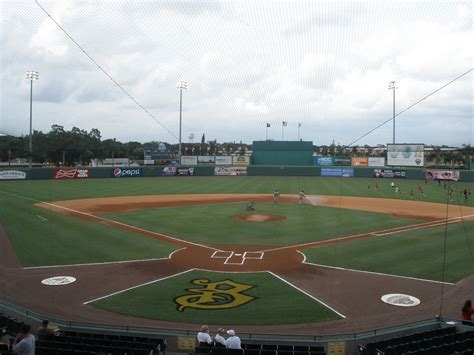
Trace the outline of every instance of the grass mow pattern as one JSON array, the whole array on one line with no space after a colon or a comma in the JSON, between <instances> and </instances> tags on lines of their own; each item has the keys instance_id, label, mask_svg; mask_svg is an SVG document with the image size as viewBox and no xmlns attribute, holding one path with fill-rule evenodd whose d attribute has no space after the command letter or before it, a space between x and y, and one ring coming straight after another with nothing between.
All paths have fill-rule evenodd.
<instances>
[{"instance_id":1,"label":"grass mow pattern","mask_svg":"<svg viewBox=\"0 0 474 355\"><path fill-rule=\"evenodd\" d=\"M447 282L456 282L460 280L474 272L474 222L466 222L447 226L446 251L446 257L444 261L445 226L423 230L410 231L372 239L362 240L307 250L304 251L308 262L360 270L385 273ZM444 279L443 276L443 266L445 262Z\"/></svg>"}]
</instances>

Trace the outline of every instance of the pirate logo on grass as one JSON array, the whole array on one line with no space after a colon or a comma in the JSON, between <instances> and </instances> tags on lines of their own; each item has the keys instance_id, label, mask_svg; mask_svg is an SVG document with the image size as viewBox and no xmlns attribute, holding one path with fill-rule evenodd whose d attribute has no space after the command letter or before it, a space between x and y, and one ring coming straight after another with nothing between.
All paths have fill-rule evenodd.
<instances>
[{"instance_id":1,"label":"pirate logo on grass","mask_svg":"<svg viewBox=\"0 0 474 355\"><path fill-rule=\"evenodd\" d=\"M192 294L180 295L173 300L177 305L177 310L182 312L187 308L191 308L205 310L214 310L227 309L241 306L257 298L242 293L256 286L242 284L228 279L216 282L212 282L208 279L196 279L191 281L195 285L202 286L198 288L189 288L185 290Z\"/></svg>"}]
</instances>

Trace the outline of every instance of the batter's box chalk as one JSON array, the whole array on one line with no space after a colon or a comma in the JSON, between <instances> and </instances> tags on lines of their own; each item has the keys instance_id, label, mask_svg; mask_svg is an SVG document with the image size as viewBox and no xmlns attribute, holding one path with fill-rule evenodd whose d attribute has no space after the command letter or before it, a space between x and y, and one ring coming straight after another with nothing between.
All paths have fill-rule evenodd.
<instances>
[{"instance_id":1,"label":"batter's box chalk","mask_svg":"<svg viewBox=\"0 0 474 355\"><path fill-rule=\"evenodd\" d=\"M244 258L249 259L263 259L264 253L265 252L245 252L244 254Z\"/></svg>"},{"instance_id":2,"label":"batter's box chalk","mask_svg":"<svg viewBox=\"0 0 474 355\"><path fill-rule=\"evenodd\" d=\"M211 258L228 258L232 256L233 252L231 251L216 251L212 254Z\"/></svg>"}]
</instances>

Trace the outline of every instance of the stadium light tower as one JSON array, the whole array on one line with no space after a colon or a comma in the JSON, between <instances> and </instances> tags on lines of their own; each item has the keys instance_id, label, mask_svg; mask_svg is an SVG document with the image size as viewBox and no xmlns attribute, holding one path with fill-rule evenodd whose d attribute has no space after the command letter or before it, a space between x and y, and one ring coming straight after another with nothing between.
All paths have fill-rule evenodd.
<instances>
[{"instance_id":1,"label":"stadium light tower","mask_svg":"<svg viewBox=\"0 0 474 355\"><path fill-rule=\"evenodd\" d=\"M27 71L26 76L27 79L30 80L30 118L29 139L29 167L31 170L32 166L32 99L33 85L33 81L39 79L39 73L36 71Z\"/></svg>"},{"instance_id":2,"label":"stadium light tower","mask_svg":"<svg viewBox=\"0 0 474 355\"><path fill-rule=\"evenodd\" d=\"M177 87L180 91L180 105L179 124L179 151L178 155L179 159L179 165L181 165L181 159L182 151L181 153L182 137L182 94L183 90L187 89L187 82L183 81L179 81Z\"/></svg>"},{"instance_id":3,"label":"stadium light tower","mask_svg":"<svg viewBox=\"0 0 474 355\"><path fill-rule=\"evenodd\" d=\"M395 144L395 90L399 87L396 87L396 81L390 81L389 84L388 89L393 91L393 144Z\"/></svg>"}]
</instances>

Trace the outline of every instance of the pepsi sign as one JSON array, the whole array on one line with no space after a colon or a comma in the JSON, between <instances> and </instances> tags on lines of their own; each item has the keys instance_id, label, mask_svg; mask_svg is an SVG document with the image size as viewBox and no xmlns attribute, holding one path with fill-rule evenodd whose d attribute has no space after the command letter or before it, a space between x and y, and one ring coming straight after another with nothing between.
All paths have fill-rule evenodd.
<instances>
[{"instance_id":1,"label":"pepsi sign","mask_svg":"<svg viewBox=\"0 0 474 355\"><path fill-rule=\"evenodd\" d=\"M123 177L138 177L143 176L143 169L141 168L114 168L112 172L113 177L118 177L116 178Z\"/></svg>"}]
</instances>

